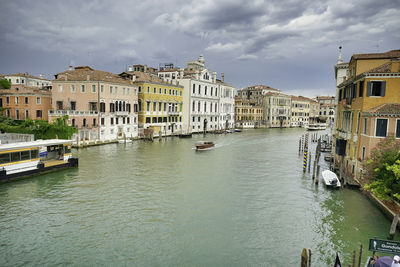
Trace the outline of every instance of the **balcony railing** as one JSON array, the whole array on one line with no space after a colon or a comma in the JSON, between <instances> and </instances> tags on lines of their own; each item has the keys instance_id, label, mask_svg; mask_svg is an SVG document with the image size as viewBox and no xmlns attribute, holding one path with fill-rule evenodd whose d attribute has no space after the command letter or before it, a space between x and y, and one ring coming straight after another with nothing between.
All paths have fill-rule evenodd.
<instances>
[{"instance_id":1,"label":"balcony railing","mask_svg":"<svg viewBox=\"0 0 400 267\"><path fill-rule=\"evenodd\" d=\"M127 111L116 111L115 114L117 116L128 116L129 114L129 112Z\"/></svg>"},{"instance_id":2,"label":"balcony railing","mask_svg":"<svg viewBox=\"0 0 400 267\"><path fill-rule=\"evenodd\" d=\"M49 110L48 113L49 116L62 116L66 115L70 116L74 115L75 116L89 116L98 115L98 112L96 111L86 111L68 110Z\"/></svg>"}]
</instances>

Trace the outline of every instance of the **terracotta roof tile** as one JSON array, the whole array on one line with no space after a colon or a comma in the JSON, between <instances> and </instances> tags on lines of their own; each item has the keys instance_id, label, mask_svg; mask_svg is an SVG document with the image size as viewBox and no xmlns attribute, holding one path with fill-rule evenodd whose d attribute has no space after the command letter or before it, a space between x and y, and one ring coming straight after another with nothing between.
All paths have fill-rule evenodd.
<instances>
[{"instance_id":1,"label":"terracotta roof tile","mask_svg":"<svg viewBox=\"0 0 400 267\"><path fill-rule=\"evenodd\" d=\"M352 57L352 59L378 59L391 58L395 58L400 57L400 49L396 50L392 50L387 52L382 53L378 53L360 54L354 54Z\"/></svg>"},{"instance_id":2,"label":"terracotta roof tile","mask_svg":"<svg viewBox=\"0 0 400 267\"><path fill-rule=\"evenodd\" d=\"M363 115L382 116L400 116L400 104L398 103L384 103L386 104L382 104L370 109L365 112L363 112Z\"/></svg>"},{"instance_id":3,"label":"terracotta roof tile","mask_svg":"<svg viewBox=\"0 0 400 267\"><path fill-rule=\"evenodd\" d=\"M50 81L50 80L43 78L38 77L31 75L28 73L15 73L17 74L13 74L3 75L5 76L20 77L24 77L33 79L37 79L41 80Z\"/></svg>"},{"instance_id":4,"label":"terracotta roof tile","mask_svg":"<svg viewBox=\"0 0 400 267\"><path fill-rule=\"evenodd\" d=\"M90 67L86 66L75 67L75 70L69 70L59 73L55 75L56 79L54 81L92 81L100 81L116 83L120 83L130 85L132 85L132 81L128 79L125 79L116 74L111 73L105 71L95 70Z\"/></svg>"}]
</instances>

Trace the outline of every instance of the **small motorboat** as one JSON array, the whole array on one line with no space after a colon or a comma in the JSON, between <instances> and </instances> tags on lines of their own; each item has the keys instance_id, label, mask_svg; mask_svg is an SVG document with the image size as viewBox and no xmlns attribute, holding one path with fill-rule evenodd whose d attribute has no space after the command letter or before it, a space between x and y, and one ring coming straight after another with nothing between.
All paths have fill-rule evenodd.
<instances>
[{"instance_id":1,"label":"small motorboat","mask_svg":"<svg viewBox=\"0 0 400 267\"><path fill-rule=\"evenodd\" d=\"M328 126L324 123L313 123L315 124L310 124L304 127L306 128L306 129L310 131L319 130L325 130L327 127Z\"/></svg>"},{"instance_id":2,"label":"small motorboat","mask_svg":"<svg viewBox=\"0 0 400 267\"><path fill-rule=\"evenodd\" d=\"M213 142L209 141L200 141L195 144L196 150L205 150L213 147L216 145Z\"/></svg>"},{"instance_id":3,"label":"small motorboat","mask_svg":"<svg viewBox=\"0 0 400 267\"><path fill-rule=\"evenodd\" d=\"M336 188L340 188L341 184L336 174L333 172L329 170L325 170L323 171L322 172L322 177L326 186L329 187Z\"/></svg>"},{"instance_id":4,"label":"small motorboat","mask_svg":"<svg viewBox=\"0 0 400 267\"><path fill-rule=\"evenodd\" d=\"M237 128L233 130L236 132L242 132L242 130L241 129L237 129Z\"/></svg>"}]
</instances>

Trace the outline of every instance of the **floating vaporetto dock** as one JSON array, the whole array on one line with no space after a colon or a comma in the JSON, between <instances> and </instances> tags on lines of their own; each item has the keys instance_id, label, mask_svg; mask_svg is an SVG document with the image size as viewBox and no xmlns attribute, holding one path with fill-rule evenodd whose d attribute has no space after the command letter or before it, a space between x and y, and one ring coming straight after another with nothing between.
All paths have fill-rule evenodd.
<instances>
[{"instance_id":1,"label":"floating vaporetto dock","mask_svg":"<svg viewBox=\"0 0 400 267\"><path fill-rule=\"evenodd\" d=\"M72 157L71 147L72 145L72 140L54 139L49 140L40 140L36 141L15 143L0 145L0 181L8 181L36 174L61 169L78 166L78 159Z\"/></svg>"}]
</instances>

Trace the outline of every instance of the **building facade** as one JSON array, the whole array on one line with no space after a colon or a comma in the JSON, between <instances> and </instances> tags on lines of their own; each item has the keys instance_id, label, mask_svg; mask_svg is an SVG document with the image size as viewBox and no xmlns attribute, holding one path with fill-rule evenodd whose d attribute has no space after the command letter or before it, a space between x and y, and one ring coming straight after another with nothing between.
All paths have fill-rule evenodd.
<instances>
[{"instance_id":1,"label":"building facade","mask_svg":"<svg viewBox=\"0 0 400 267\"><path fill-rule=\"evenodd\" d=\"M0 107L6 108L3 115L18 120L33 119L41 119L48 120L48 110L51 109L51 89L52 83L50 80L44 79L42 74L38 77L33 76L28 73L20 73L16 74L11 74L3 76L2 78L7 79L11 84L11 89L0 89Z\"/></svg>"},{"instance_id":2,"label":"building facade","mask_svg":"<svg viewBox=\"0 0 400 267\"><path fill-rule=\"evenodd\" d=\"M99 140L103 141L127 138L134 138L138 136L138 120L137 116L138 96L137 87L133 81L112 73L93 69L87 66L74 67L70 66L69 70L56 74L53 82L52 99L52 110L49 111L49 120L63 116L68 115L68 124L78 129L80 140Z\"/></svg>"},{"instance_id":3,"label":"building facade","mask_svg":"<svg viewBox=\"0 0 400 267\"><path fill-rule=\"evenodd\" d=\"M217 73L211 71L206 68L204 58L201 56L196 60L188 62L186 69L178 68L174 68L172 64L161 69L158 73L159 77L167 81L172 81L176 80L184 87L183 102L183 133L198 133L206 131L216 131L234 127L234 102L235 88L224 81L223 73L220 80L217 79Z\"/></svg>"},{"instance_id":4,"label":"building facade","mask_svg":"<svg viewBox=\"0 0 400 267\"><path fill-rule=\"evenodd\" d=\"M282 127L290 127L291 113L291 97L288 95L273 91L265 93L262 103L264 122L264 126L271 128Z\"/></svg>"},{"instance_id":5,"label":"building facade","mask_svg":"<svg viewBox=\"0 0 400 267\"><path fill-rule=\"evenodd\" d=\"M349 73L337 87L338 103L336 125L336 129L334 137L335 145L335 165L344 173L349 176L357 178L362 174L362 161L369 156L371 151L381 139L391 134L397 135L397 121L398 105L400 102L400 70L400 50L394 50L383 53L365 54L357 54L353 55L349 63Z\"/></svg>"},{"instance_id":6,"label":"building facade","mask_svg":"<svg viewBox=\"0 0 400 267\"><path fill-rule=\"evenodd\" d=\"M177 80L171 80L167 81L158 77L157 73L153 71L152 67L150 72L140 71L129 71L119 74L123 77L133 80L138 88L138 118L140 131L147 129L151 129L155 136L164 135L170 135L181 134L183 130L182 125L183 93L183 86L181 86Z\"/></svg>"},{"instance_id":7,"label":"building facade","mask_svg":"<svg viewBox=\"0 0 400 267\"><path fill-rule=\"evenodd\" d=\"M290 126L293 127L304 127L308 125L309 124L310 110L310 99L300 96L291 96L291 115Z\"/></svg>"},{"instance_id":8,"label":"building facade","mask_svg":"<svg viewBox=\"0 0 400 267\"><path fill-rule=\"evenodd\" d=\"M241 98L242 97L235 97L235 126L238 128L257 128L262 123L263 119L263 112L262 107L258 105L255 101Z\"/></svg>"}]
</instances>

